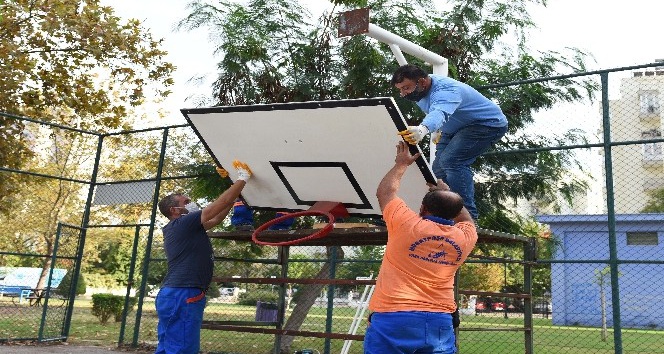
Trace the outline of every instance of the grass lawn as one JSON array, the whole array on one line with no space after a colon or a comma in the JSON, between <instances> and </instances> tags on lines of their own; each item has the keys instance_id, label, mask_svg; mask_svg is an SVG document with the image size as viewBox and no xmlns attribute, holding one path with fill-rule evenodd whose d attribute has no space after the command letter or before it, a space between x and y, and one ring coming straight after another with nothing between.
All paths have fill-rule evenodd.
<instances>
[{"instance_id":1,"label":"grass lawn","mask_svg":"<svg viewBox=\"0 0 664 354\"><path fill-rule=\"evenodd\" d=\"M490 331L460 331L460 354L489 354L500 353L511 354L524 352L524 331L506 331L498 329L518 329L523 327L523 319L513 315L506 319L500 315L485 314L477 316L464 316L461 328L486 328ZM536 354L614 354L613 332L609 329L606 341L601 340L601 329L597 328L574 326L553 326L551 319L535 318L534 323L534 346ZM91 312L91 300L76 299L68 341L73 344L113 346L118 344L121 323L111 320L103 326ZM274 346L273 335L203 330L201 334L201 347L204 352L242 354L268 353ZM43 308L12 304L10 299L0 298L0 339L37 338ZM664 331L626 329L622 331L623 354L664 354ZM205 313L205 320L254 321L256 307L215 303L209 303ZM145 301L138 336L138 344L155 345L157 320L153 301ZM334 333L347 333L353 320L354 309L340 307L334 310L334 320L331 325ZM312 308L301 330L324 332L326 325L326 308ZM55 336L59 335L64 312L63 308L49 308L44 334ZM324 339L316 338L296 337L292 345L292 351L309 348L324 352L326 344ZM129 316L123 343L132 343L134 334L135 310ZM331 340L328 344L332 353L340 353L344 340ZM362 354L362 343L354 342L349 353ZM363 334L367 322L362 321L356 334Z\"/></svg>"}]
</instances>

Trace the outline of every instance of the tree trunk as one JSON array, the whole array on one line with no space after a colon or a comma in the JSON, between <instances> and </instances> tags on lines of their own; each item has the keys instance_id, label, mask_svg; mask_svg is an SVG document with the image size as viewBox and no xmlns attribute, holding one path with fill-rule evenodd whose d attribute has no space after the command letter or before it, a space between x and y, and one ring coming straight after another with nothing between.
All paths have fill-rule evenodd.
<instances>
[{"instance_id":1,"label":"tree trunk","mask_svg":"<svg viewBox=\"0 0 664 354\"><path fill-rule=\"evenodd\" d=\"M48 275L49 275L52 261L51 256L45 258L43 263L42 268L38 282L35 287L34 296L38 299L42 297L45 289L47 285ZM47 254L51 255L54 247L52 242L47 242ZM33 301L38 301L37 299Z\"/></svg>"},{"instance_id":2,"label":"tree trunk","mask_svg":"<svg viewBox=\"0 0 664 354\"><path fill-rule=\"evenodd\" d=\"M603 286L601 286L600 289L601 314L601 324L602 328L601 333L601 339L602 341L606 342L607 336L607 329L606 308L606 298Z\"/></svg>"},{"instance_id":3,"label":"tree trunk","mask_svg":"<svg viewBox=\"0 0 664 354\"><path fill-rule=\"evenodd\" d=\"M325 285L321 284L311 284L303 288L296 304L287 321L284 325L283 329L290 330L299 330L316 299L318 297ZM291 354L291 346L295 336L282 336L281 339L279 351L280 354ZM314 278L317 279L329 279L330 269L330 262L326 262ZM343 259L344 257L343 251L341 247L337 246L328 246L326 251L329 260L332 253L332 248L337 247L337 259Z\"/></svg>"}]
</instances>

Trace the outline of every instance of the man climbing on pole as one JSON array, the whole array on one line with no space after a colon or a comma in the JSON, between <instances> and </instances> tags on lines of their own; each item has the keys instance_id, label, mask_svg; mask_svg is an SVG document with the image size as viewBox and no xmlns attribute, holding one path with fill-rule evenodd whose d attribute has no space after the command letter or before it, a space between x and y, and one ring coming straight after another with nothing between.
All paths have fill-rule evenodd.
<instances>
[{"instance_id":1,"label":"man climbing on pole","mask_svg":"<svg viewBox=\"0 0 664 354\"><path fill-rule=\"evenodd\" d=\"M480 155L485 152L507 132L507 119L498 105L468 85L445 76L433 74L429 75L417 66L408 64L398 68L394 73L391 82L399 91L401 96L416 103L426 115L419 126L411 126L399 133L409 144L416 145L429 133L433 133L433 142L436 146L436 153L432 168L434 175L445 182L451 190L461 195L465 206L475 221L478 217L474 194L473 172L470 167Z\"/></svg>"}]
</instances>

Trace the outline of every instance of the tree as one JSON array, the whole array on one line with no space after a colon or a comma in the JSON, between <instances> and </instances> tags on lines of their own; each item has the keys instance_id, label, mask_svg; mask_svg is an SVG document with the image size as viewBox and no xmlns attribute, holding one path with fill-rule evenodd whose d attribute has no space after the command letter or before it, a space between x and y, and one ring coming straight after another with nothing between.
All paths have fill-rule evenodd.
<instances>
[{"instance_id":1,"label":"tree","mask_svg":"<svg viewBox=\"0 0 664 354\"><path fill-rule=\"evenodd\" d=\"M310 309L318 296L324 288L324 284L310 284L300 290L297 295L297 303L283 327L283 329L296 331L300 328L307 316ZM328 261L323 264L315 275L309 278L318 279L329 279L331 267L331 262ZM280 346L280 353L291 353L291 345L296 337L285 335L282 338ZM326 256L329 261L333 252L336 252L336 259L343 260L345 254L341 246L326 246Z\"/></svg>"},{"instance_id":2,"label":"tree","mask_svg":"<svg viewBox=\"0 0 664 354\"><path fill-rule=\"evenodd\" d=\"M175 67L164 61L165 52L160 47L160 41L153 39L149 32L142 28L138 20L131 20L125 23L115 15L110 7L102 6L99 0L16 0L0 2L0 112L28 116L84 129L105 130L130 127L131 108L144 103L147 97L164 97L170 93L167 88L172 84L171 74ZM18 170L38 146L32 145L23 122L0 116L0 166ZM15 177L0 179L0 199L16 192ZM5 211L7 203L2 202L0 210Z\"/></svg>"},{"instance_id":3,"label":"tree","mask_svg":"<svg viewBox=\"0 0 664 354\"><path fill-rule=\"evenodd\" d=\"M0 216L0 232L13 236L21 241L9 246L8 249L47 255L52 255L55 249L56 233L58 222L77 224L84 201L80 198L83 185L69 180L81 180L80 166L84 165L87 153L91 149L90 140L74 138L65 131L53 130L40 138L42 153L24 162L27 167L34 170L38 169L46 174L62 177L66 179L51 179L22 175L16 180L20 182L20 190L13 195L14 201L6 214ZM79 239L77 231L72 233L64 229L59 241L58 255L75 255ZM42 266L42 271L36 288L45 289L52 258L46 257L33 266ZM40 136L36 130L28 131L35 136ZM71 262L65 259L65 263Z\"/></svg>"},{"instance_id":4,"label":"tree","mask_svg":"<svg viewBox=\"0 0 664 354\"><path fill-rule=\"evenodd\" d=\"M134 229L115 229L89 230L86 236L86 250L84 254L86 261L85 271L96 274L105 275L113 280L112 288L121 285L125 285L128 279L129 269L132 259L132 249L134 234Z\"/></svg>"},{"instance_id":5,"label":"tree","mask_svg":"<svg viewBox=\"0 0 664 354\"><path fill-rule=\"evenodd\" d=\"M649 198L644 207L641 211L643 213L664 213L664 187L656 190L648 192Z\"/></svg>"},{"instance_id":6,"label":"tree","mask_svg":"<svg viewBox=\"0 0 664 354\"><path fill-rule=\"evenodd\" d=\"M19 190L11 196L14 200L9 211L0 215L0 232L9 237L1 241L4 249L19 253L32 253L50 255L54 252L57 223L61 222L75 225L80 223L89 186L72 180L84 181L89 179L89 169L94 158L98 139L95 135L72 133L64 129L40 129L33 124L24 129L39 145L42 151L23 162L26 169L64 178L60 179L21 175L17 178ZM81 266L82 271L97 270L115 277L111 285L123 284L127 277L134 230L107 231L90 228L87 232L86 248ZM94 225L94 215L98 224L108 224L117 223L118 218L144 220L149 217L150 208L146 204L96 207L92 220ZM150 171L150 163L155 164L154 160L144 159L134 160L128 155L114 161L123 166L124 170L109 164L101 168L100 178L128 177L128 170ZM75 256L79 239L78 232L68 232L66 228L60 239L58 255ZM51 263L51 257L37 258L23 258L32 264L12 264L43 268L37 288L44 288ZM107 150L118 152L126 148L120 144L128 140L106 139ZM131 144L136 152L144 151ZM144 174L134 179L146 178Z\"/></svg>"},{"instance_id":7,"label":"tree","mask_svg":"<svg viewBox=\"0 0 664 354\"><path fill-rule=\"evenodd\" d=\"M373 280L378 274L380 263L384 253L384 246L352 246L346 262L339 266L336 273L338 278L345 279L355 279L358 277L372 277ZM349 291L354 289L359 292L356 286L348 286L340 285L336 287L343 291Z\"/></svg>"},{"instance_id":8,"label":"tree","mask_svg":"<svg viewBox=\"0 0 664 354\"><path fill-rule=\"evenodd\" d=\"M296 0L255 0L243 5L228 1L192 3L188 17L181 21L181 28L188 29L208 26L214 29L221 58L218 77L212 90L218 105L233 105L385 96L387 92L396 95L389 85L389 77L397 65L387 45L377 44L363 35L337 40L335 24L336 7L317 21L310 23L308 14ZM359 7L368 5L372 8L371 21L449 59L451 76L475 86L500 83L553 75L563 70L581 71L585 69L585 53L575 49L559 52L530 53L526 45L528 30L534 28L525 6L544 2L536 0L502 1L454 1L451 9L443 12L432 11L430 2L383 0L379 1L334 1L335 6ZM551 196L559 193L568 197L585 187L585 183L567 172L576 163L572 151L545 152L485 156L476 163L475 170L488 181L476 185L481 214L488 216L480 219L481 226L502 230L489 216L502 214L504 200L520 198L555 201ZM513 150L583 142L579 131L571 131L562 136L554 137L518 134L533 122L533 111L552 107L555 103L579 100L593 91L595 84L582 79L565 79L484 90L484 94L499 102L510 123L509 134L498 145L497 150ZM417 124L423 115L414 104L396 98L409 123ZM516 38L513 48L502 44L505 37L513 34Z\"/></svg>"},{"instance_id":9,"label":"tree","mask_svg":"<svg viewBox=\"0 0 664 354\"><path fill-rule=\"evenodd\" d=\"M598 285L600 293L601 319L601 327L602 325L601 337L602 341L606 341L607 337L607 324L606 307L607 303L605 291L605 287L607 284L611 284L610 278L611 274L611 270L610 266L607 266L602 269L595 269L594 271L595 275L594 282ZM618 277L622 274L618 273Z\"/></svg>"},{"instance_id":10,"label":"tree","mask_svg":"<svg viewBox=\"0 0 664 354\"><path fill-rule=\"evenodd\" d=\"M288 278L302 279L315 277L318 270L318 265L304 260L311 258L301 254L289 255ZM290 305L293 298L293 294L295 294L294 288L299 289L298 298L303 292L304 286L294 287L292 283L290 283L286 285L287 287L287 295L285 308L290 310Z\"/></svg>"},{"instance_id":11,"label":"tree","mask_svg":"<svg viewBox=\"0 0 664 354\"><path fill-rule=\"evenodd\" d=\"M69 296L72 289L72 283L73 275L72 277L73 270L69 270L65 275L56 289L56 293L61 296L65 297ZM74 291L74 295L80 295L85 294L87 286L84 278L80 273L76 282Z\"/></svg>"},{"instance_id":12,"label":"tree","mask_svg":"<svg viewBox=\"0 0 664 354\"><path fill-rule=\"evenodd\" d=\"M459 0L450 2L450 9L442 12L434 11L431 1L413 0L333 0L334 8L315 21L309 21L310 15L294 0L253 0L243 4L222 0L215 3L197 1L190 5L191 13L179 23L182 29L209 27L214 34L220 59L218 76L212 90L217 106L372 97L383 96L392 93L410 125L418 124L423 115L415 105L398 97L389 84L389 78L398 65L387 45L377 43L363 35L337 40L335 21L337 11L367 6L371 8L371 22L449 59L450 76L476 87L538 77L552 76L565 71L585 71L586 54L574 48L561 52L531 53L527 46L527 31L535 27L528 14L527 5L546 5L543 0ZM485 181L476 185L482 227L522 234L526 231L526 225L512 220L504 205L505 201L519 198L556 201L551 197L559 193L569 198L573 193L585 188L583 181L568 172L576 163L573 152L562 150L503 155L488 155L479 159L473 168ZM496 150L503 151L583 142L579 131L571 131L561 136L526 135L521 132L532 123L534 111L552 107L557 103L579 100L586 95L591 97L596 84L584 79L564 79L553 82L539 82L507 87L483 89L483 93L498 102L508 118L510 124L508 136L499 143ZM505 45L508 36L514 36L514 46ZM288 343L282 342L281 352L288 352Z\"/></svg>"}]
</instances>

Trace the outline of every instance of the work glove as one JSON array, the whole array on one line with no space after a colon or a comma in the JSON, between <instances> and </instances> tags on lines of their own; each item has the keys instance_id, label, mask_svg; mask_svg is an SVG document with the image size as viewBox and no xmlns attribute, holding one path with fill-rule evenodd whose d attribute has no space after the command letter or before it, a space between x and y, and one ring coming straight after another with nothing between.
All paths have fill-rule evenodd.
<instances>
[{"instance_id":1,"label":"work glove","mask_svg":"<svg viewBox=\"0 0 664 354\"><path fill-rule=\"evenodd\" d=\"M419 143L429 131L427 127L423 125L417 126L408 126L407 129L398 133L400 135L404 138L405 141L412 145L415 145Z\"/></svg>"},{"instance_id":2,"label":"work glove","mask_svg":"<svg viewBox=\"0 0 664 354\"><path fill-rule=\"evenodd\" d=\"M233 166L238 174L238 176L237 180L242 180L246 182L252 175L252 171L251 170L247 164L239 161L240 160L234 160L233 162Z\"/></svg>"},{"instance_id":3,"label":"work glove","mask_svg":"<svg viewBox=\"0 0 664 354\"><path fill-rule=\"evenodd\" d=\"M216 167L216 170L219 175L223 178L229 177L228 176L228 171L220 167Z\"/></svg>"},{"instance_id":4,"label":"work glove","mask_svg":"<svg viewBox=\"0 0 664 354\"><path fill-rule=\"evenodd\" d=\"M441 138L442 133L440 132L442 131L438 130L433 133L432 132L431 139L433 145L438 144Z\"/></svg>"}]
</instances>

